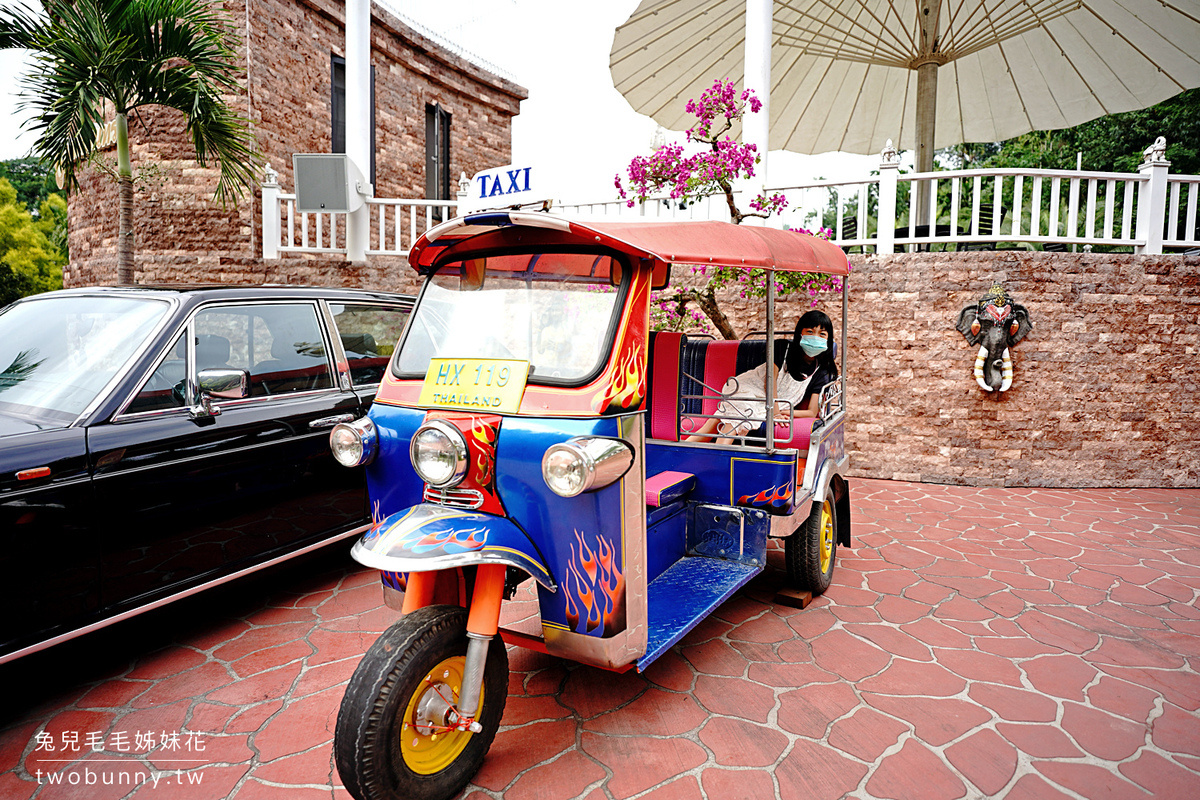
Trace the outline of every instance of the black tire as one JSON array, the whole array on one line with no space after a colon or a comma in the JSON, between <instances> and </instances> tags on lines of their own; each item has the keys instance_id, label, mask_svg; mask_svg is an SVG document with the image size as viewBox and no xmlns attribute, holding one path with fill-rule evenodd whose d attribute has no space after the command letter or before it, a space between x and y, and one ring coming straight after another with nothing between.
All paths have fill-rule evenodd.
<instances>
[{"instance_id":1,"label":"black tire","mask_svg":"<svg viewBox=\"0 0 1200 800\"><path fill-rule=\"evenodd\" d=\"M421 690L434 669L465 655L467 610L456 606L431 606L413 612L384 632L366 653L349 682L339 710L333 745L338 771L347 790L357 800L446 800L456 796L478 771L498 729L507 698L508 670L507 651L497 635L491 642L485 669L481 713L475 716L484 729L480 733L455 732L434 737L411 731L413 747L401 742L407 717L429 689ZM440 758L449 760L443 767L432 763ZM437 684L442 693L454 684ZM449 688L453 700L457 702L457 689Z\"/></svg>"},{"instance_id":2,"label":"black tire","mask_svg":"<svg viewBox=\"0 0 1200 800\"><path fill-rule=\"evenodd\" d=\"M832 499L827 497L823 503L814 502L809 517L793 534L784 540L787 581L790 588L811 592L814 596L822 594L830 585L835 565L837 548L836 511Z\"/></svg>"}]
</instances>

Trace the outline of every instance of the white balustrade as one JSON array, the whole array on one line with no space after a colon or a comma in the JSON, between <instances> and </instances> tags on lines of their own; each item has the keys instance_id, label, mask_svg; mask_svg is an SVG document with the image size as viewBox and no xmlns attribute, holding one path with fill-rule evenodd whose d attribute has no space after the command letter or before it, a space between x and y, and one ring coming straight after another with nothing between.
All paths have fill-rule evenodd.
<instances>
[{"instance_id":1,"label":"white balustrade","mask_svg":"<svg viewBox=\"0 0 1200 800\"><path fill-rule=\"evenodd\" d=\"M296 211L294 194L281 194L277 186L264 184L263 258L271 259L285 253L317 253L346 254L346 213L306 213ZM370 220L370 236L366 255L406 255L414 242L427 229L455 216L457 201L411 199L399 200L371 198L367 202ZM275 214L269 213L272 203L275 207Z\"/></svg>"},{"instance_id":2,"label":"white balustrade","mask_svg":"<svg viewBox=\"0 0 1200 800\"><path fill-rule=\"evenodd\" d=\"M406 255L421 234L443 221L453 218L457 213L457 201L409 199L384 199L372 198L366 202L371 211L372 229L368 255Z\"/></svg>"},{"instance_id":3,"label":"white balustrade","mask_svg":"<svg viewBox=\"0 0 1200 800\"><path fill-rule=\"evenodd\" d=\"M1124 246L1142 254L1200 247L1197 224L1200 205L1200 175L1170 175L1162 137L1145 151L1146 161L1136 173L1027 169L956 170L900 174L899 161L889 141L877 175L852 180L816 181L769 188L768 193L785 192L789 202L780 222L792 228L816 230L827 226L835 243L878 253L931 248L986 249L1001 243L1054 250L1078 249L1088 245ZM346 253L345 214L302 214L295 210L295 195L282 194L269 165L263 187L263 257L270 259L285 253ZM371 222L367 255L405 255L424 231L457 213L458 201L372 198L367 201ZM597 219L642 220L730 220L730 211L723 195L684 204L662 195L629 206L626 200L558 204L550 212ZM923 183L929 186L929 225L913 225L909 222Z\"/></svg>"}]
</instances>

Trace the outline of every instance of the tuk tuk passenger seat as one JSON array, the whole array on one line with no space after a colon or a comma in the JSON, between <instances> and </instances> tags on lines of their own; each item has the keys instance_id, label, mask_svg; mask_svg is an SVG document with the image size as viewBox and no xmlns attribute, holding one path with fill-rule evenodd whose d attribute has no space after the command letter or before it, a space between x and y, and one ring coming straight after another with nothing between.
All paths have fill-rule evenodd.
<instances>
[{"instance_id":1,"label":"tuk tuk passenger seat","mask_svg":"<svg viewBox=\"0 0 1200 800\"><path fill-rule=\"evenodd\" d=\"M651 331L649 338L648 358L649 370L646 405L647 413L647 438L671 441L679 441L680 390L683 355L689 338L683 333L668 331Z\"/></svg>"},{"instance_id":2,"label":"tuk tuk passenger seat","mask_svg":"<svg viewBox=\"0 0 1200 800\"><path fill-rule=\"evenodd\" d=\"M682 405L681 431L686 434L703 426L707 418L693 415L714 415L720 401L717 396L731 377L741 374L764 363L766 359L766 339L734 340L716 340L694 339L684 343L681 389ZM815 418L794 418L790 438L787 424L776 424L775 445L780 448L807 451ZM777 359L781 359L788 344L786 340L775 340Z\"/></svg>"}]
</instances>

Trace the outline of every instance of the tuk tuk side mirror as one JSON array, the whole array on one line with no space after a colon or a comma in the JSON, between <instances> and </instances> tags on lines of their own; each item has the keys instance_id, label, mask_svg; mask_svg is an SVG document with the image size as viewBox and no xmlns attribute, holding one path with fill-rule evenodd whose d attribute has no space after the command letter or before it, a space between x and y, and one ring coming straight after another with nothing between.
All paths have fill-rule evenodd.
<instances>
[{"instance_id":1,"label":"tuk tuk side mirror","mask_svg":"<svg viewBox=\"0 0 1200 800\"><path fill-rule=\"evenodd\" d=\"M248 396L249 391L249 374L247 370L226 368L213 368L201 370L198 375L198 383L201 393L210 397L225 399L242 399Z\"/></svg>"},{"instance_id":2,"label":"tuk tuk side mirror","mask_svg":"<svg viewBox=\"0 0 1200 800\"><path fill-rule=\"evenodd\" d=\"M478 258L464 261L462 265L462 272L460 286L463 291L478 291L483 288L486 274L486 258Z\"/></svg>"}]
</instances>

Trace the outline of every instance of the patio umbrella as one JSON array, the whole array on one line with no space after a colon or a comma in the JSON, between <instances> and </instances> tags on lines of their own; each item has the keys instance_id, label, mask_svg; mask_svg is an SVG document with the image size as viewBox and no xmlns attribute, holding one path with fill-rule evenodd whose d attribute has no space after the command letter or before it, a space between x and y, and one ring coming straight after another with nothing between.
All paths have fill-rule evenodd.
<instances>
[{"instance_id":1,"label":"patio umbrella","mask_svg":"<svg viewBox=\"0 0 1200 800\"><path fill-rule=\"evenodd\" d=\"M1200 84L1200 0L775 0L770 39L769 147L811 154L826 152L879 153L889 138L901 148L918 150L918 170L932 169L933 148L965 142L1000 141L1029 131L1067 128L1097 117L1149 106ZM616 33L609 61L614 84L635 109L674 131L690 126L683 104L720 78L742 79L748 0L644 0Z\"/></svg>"}]
</instances>

